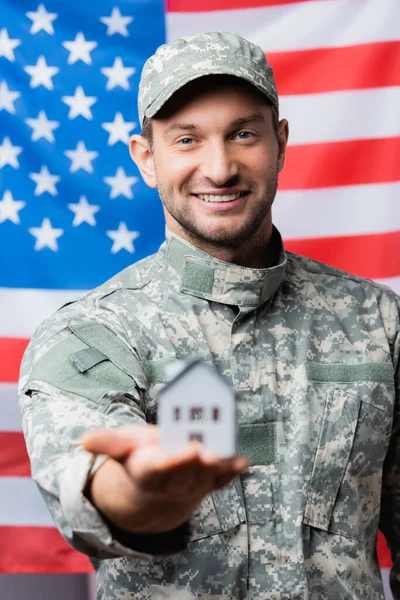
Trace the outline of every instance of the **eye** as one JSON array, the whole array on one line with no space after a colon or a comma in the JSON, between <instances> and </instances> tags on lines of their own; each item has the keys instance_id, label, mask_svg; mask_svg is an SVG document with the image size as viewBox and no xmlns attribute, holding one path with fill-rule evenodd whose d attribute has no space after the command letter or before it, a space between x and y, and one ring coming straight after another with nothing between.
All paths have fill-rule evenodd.
<instances>
[{"instance_id":1,"label":"eye","mask_svg":"<svg viewBox=\"0 0 400 600\"><path fill-rule=\"evenodd\" d=\"M181 138L177 143L181 145L190 145L193 141L193 139L188 137L184 137L186 138Z\"/></svg>"},{"instance_id":2,"label":"eye","mask_svg":"<svg viewBox=\"0 0 400 600\"><path fill-rule=\"evenodd\" d=\"M238 133L233 137L244 140L251 139L251 137L254 137L254 135L252 132L248 131L242 131Z\"/></svg>"}]
</instances>

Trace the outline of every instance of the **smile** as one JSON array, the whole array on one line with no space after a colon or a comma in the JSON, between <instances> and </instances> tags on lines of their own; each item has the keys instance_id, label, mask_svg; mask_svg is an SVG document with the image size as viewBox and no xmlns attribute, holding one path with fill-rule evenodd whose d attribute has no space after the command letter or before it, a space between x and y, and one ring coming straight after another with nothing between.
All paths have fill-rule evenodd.
<instances>
[{"instance_id":1,"label":"smile","mask_svg":"<svg viewBox=\"0 0 400 600\"><path fill-rule=\"evenodd\" d=\"M227 194L222 194L218 195L214 194L197 194L198 197L206 202L229 202L237 199L245 194L247 192L235 192L237 193Z\"/></svg>"}]
</instances>

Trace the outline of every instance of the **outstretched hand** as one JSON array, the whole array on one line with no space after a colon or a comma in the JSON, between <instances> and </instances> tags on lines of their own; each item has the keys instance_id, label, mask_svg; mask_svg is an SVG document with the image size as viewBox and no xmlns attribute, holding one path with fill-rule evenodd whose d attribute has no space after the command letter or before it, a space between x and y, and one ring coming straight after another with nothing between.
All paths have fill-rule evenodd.
<instances>
[{"instance_id":1,"label":"outstretched hand","mask_svg":"<svg viewBox=\"0 0 400 600\"><path fill-rule=\"evenodd\" d=\"M94 454L105 454L122 464L132 483L133 502L136 509L141 515L140 519L142 530L167 531L176 527L185 521L194 509L206 495L226 485L249 466L246 458L238 457L220 459L205 452L203 446L197 442L190 442L176 455L166 455L159 446L159 426L143 424L105 430L96 430L86 433L83 437L83 444L86 450Z\"/></svg>"}]
</instances>

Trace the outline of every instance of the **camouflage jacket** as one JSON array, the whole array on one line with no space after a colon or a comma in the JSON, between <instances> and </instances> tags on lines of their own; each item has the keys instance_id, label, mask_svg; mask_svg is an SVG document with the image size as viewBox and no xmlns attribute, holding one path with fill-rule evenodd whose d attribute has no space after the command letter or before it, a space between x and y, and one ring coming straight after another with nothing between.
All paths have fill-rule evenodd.
<instances>
[{"instance_id":1,"label":"camouflage jacket","mask_svg":"<svg viewBox=\"0 0 400 600\"><path fill-rule=\"evenodd\" d=\"M133 265L82 298L66 306L39 327L23 359L20 386L23 426L34 477L62 534L76 549L89 555L97 571L97 599L252 600L384 600L376 552L377 527L385 532L395 562L391 578L395 598L400 599L400 526L399 361L400 345L399 298L389 289L282 250L279 265L266 269L251 269L216 260L170 233L158 253ZM166 382L165 367L174 360L195 356L203 358L228 380L236 391L241 450L253 463L246 473L226 488L207 497L192 517L192 535L181 552L161 556L156 545L145 553L119 542L100 514L83 493L87 479L105 458L95 460L79 446L79 437L85 429L156 420L156 395Z\"/></svg>"}]
</instances>

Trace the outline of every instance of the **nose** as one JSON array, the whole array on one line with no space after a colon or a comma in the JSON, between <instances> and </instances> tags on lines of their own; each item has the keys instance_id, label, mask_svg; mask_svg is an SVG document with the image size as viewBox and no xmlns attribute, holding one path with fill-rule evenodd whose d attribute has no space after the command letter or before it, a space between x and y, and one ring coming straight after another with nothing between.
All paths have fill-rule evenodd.
<instances>
[{"instance_id":1,"label":"nose","mask_svg":"<svg viewBox=\"0 0 400 600\"><path fill-rule=\"evenodd\" d=\"M203 176L208 179L214 184L218 186L222 186L237 176L239 171L238 163L231 154L223 141L219 140L215 140L205 147L201 163L201 172Z\"/></svg>"}]
</instances>

